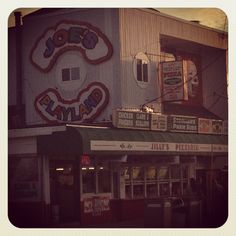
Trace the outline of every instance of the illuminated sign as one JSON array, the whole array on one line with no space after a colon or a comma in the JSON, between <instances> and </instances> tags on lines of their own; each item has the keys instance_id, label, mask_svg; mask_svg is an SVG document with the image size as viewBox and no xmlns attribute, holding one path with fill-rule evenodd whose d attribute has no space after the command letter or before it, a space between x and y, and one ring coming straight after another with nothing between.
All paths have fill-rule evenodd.
<instances>
[{"instance_id":1,"label":"illuminated sign","mask_svg":"<svg viewBox=\"0 0 236 236\"><path fill-rule=\"evenodd\" d=\"M56 89L48 89L36 97L35 102L35 108L42 118L48 122L52 123L69 122L90 122L96 118L104 109L107 105L109 101L109 92L107 88L102 84L97 82L93 82L88 87L81 91L76 99L72 100L64 100Z\"/></svg>"},{"instance_id":2,"label":"illuminated sign","mask_svg":"<svg viewBox=\"0 0 236 236\"><path fill-rule=\"evenodd\" d=\"M90 165L91 163L91 161L90 156L86 155L82 155L81 158L81 164L84 165Z\"/></svg>"},{"instance_id":3,"label":"illuminated sign","mask_svg":"<svg viewBox=\"0 0 236 236\"><path fill-rule=\"evenodd\" d=\"M113 49L111 44L108 38L97 28L86 22L68 21L62 21L55 26L50 28L46 29L44 33L39 37L31 51L30 58L33 65L43 72L47 72L51 70L53 66L57 59L61 54L71 50L75 51L79 51L87 62L91 64L97 64L106 61L110 59L113 53Z\"/></svg>"}]
</instances>

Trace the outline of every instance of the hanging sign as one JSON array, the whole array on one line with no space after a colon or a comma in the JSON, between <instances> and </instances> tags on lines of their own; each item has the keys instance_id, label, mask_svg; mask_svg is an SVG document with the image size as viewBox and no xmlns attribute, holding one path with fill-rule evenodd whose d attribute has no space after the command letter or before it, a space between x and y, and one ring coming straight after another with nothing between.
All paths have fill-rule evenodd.
<instances>
[{"instance_id":1,"label":"hanging sign","mask_svg":"<svg viewBox=\"0 0 236 236\"><path fill-rule=\"evenodd\" d=\"M176 132L184 132L197 133L198 131L198 120L196 117L178 116L176 116L172 115L168 117L168 130Z\"/></svg>"},{"instance_id":2,"label":"hanging sign","mask_svg":"<svg viewBox=\"0 0 236 236\"><path fill-rule=\"evenodd\" d=\"M174 101L185 100L186 98L186 92L185 90L187 85L185 86L184 82L184 78L183 61L174 61L172 62L166 62L162 63L162 93L163 101Z\"/></svg>"},{"instance_id":3,"label":"hanging sign","mask_svg":"<svg viewBox=\"0 0 236 236\"><path fill-rule=\"evenodd\" d=\"M141 112L137 112L121 110L114 110L113 113L113 125L118 128L123 128L138 129L142 129L146 130L150 129L150 115L149 113Z\"/></svg>"},{"instance_id":4,"label":"hanging sign","mask_svg":"<svg viewBox=\"0 0 236 236\"><path fill-rule=\"evenodd\" d=\"M102 84L97 82L93 82L88 87L81 91L76 99L72 100L64 100L56 89L48 89L42 93L37 96L35 100L35 108L42 118L48 122L52 123L69 122L90 122L96 118L104 109L107 105L109 101L109 92L107 88Z\"/></svg>"},{"instance_id":5,"label":"hanging sign","mask_svg":"<svg viewBox=\"0 0 236 236\"><path fill-rule=\"evenodd\" d=\"M86 22L68 21L62 21L55 26L47 29L44 32L37 40L31 51L30 58L33 65L43 72L47 72L51 70L53 66L57 59L61 54L71 50L80 52L86 61L91 64L96 64L101 63L110 59L113 53L112 45L109 40L101 31L101 30Z\"/></svg>"}]
</instances>

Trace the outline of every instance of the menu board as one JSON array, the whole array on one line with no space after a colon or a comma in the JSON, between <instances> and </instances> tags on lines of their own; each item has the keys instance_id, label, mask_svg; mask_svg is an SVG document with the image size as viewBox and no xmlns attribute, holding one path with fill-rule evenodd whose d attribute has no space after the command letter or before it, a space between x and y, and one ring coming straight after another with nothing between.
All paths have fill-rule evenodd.
<instances>
[{"instance_id":1,"label":"menu board","mask_svg":"<svg viewBox=\"0 0 236 236\"><path fill-rule=\"evenodd\" d=\"M168 117L168 129L169 131L178 132L184 132L197 133L198 131L198 120L196 117L180 116L176 116L172 115Z\"/></svg>"},{"instance_id":2,"label":"menu board","mask_svg":"<svg viewBox=\"0 0 236 236\"><path fill-rule=\"evenodd\" d=\"M150 114L145 112L137 112L121 110L117 110L113 112L113 125L118 128L123 128L138 129L149 130L150 128Z\"/></svg>"},{"instance_id":3,"label":"menu board","mask_svg":"<svg viewBox=\"0 0 236 236\"><path fill-rule=\"evenodd\" d=\"M167 117L166 115L152 114L151 117L151 130L155 130L166 131L167 129Z\"/></svg>"},{"instance_id":4,"label":"menu board","mask_svg":"<svg viewBox=\"0 0 236 236\"><path fill-rule=\"evenodd\" d=\"M163 101L175 101L184 100L186 96L184 84L184 82L183 61L175 61L171 62L166 62L162 63L162 85L163 83L162 89Z\"/></svg>"}]
</instances>

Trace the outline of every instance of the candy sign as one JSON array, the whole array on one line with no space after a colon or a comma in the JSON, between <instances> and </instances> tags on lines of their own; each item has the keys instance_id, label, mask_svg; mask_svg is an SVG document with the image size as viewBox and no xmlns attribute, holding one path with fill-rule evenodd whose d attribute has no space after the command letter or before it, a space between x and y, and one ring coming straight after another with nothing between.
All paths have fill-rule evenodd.
<instances>
[{"instance_id":1,"label":"candy sign","mask_svg":"<svg viewBox=\"0 0 236 236\"><path fill-rule=\"evenodd\" d=\"M76 99L72 100L64 100L58 92L57 90L53 89L48 89L36 97L35 102L35 108L42 118L48 122L57 122L55 123L64 122L90 122L96 118L107 105L109 100L109 92L107 88L103 84L96 82L90 84L87 88L81 91Z\"/></svg>"},{"instance_id":2,"label":"candy sign","mask_svg":"<svg viewBox=\"0 0 236 236\"><path fill-rule=\"evenodd\" d=\"M46 29L44 33L39 37L31 51L30 58L33 65L43 72L47 72L51 70L58 57L63 53L70 50L75 50L79 51L87 62L91 64L97 64L105 61L110 59L112 55L113 51L112 45L107 37L97 28L88 23L84 22L68 21L63 21L53 27Z\"/></svg>"}]
</instances>

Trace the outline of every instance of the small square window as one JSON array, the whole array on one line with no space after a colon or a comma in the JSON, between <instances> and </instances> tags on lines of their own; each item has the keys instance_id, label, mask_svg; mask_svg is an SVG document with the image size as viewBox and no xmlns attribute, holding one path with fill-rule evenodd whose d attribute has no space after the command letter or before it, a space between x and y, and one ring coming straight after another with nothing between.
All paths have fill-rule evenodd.
<instances>
[{"instance_id":1,"label":"small square window","mask_svg":"<svg viewBox=\"0 0 236 236\"><path fill-rule=\"evenodd\" d=\"M80 68L78 67L74 67L72 68L63 68L62 71L62 81L80 80Z\"/></svg>"},{"instance_id":2,"label":"small square window","mask_svg":"<svg viewBox=\"0 0 236 236\"><path fill-rule=\"evenodd\" d=\"M75 68L71 68L71 80L79 80L80 78L80 68L78 67L73 67Z\"/></svg>"},{"instance_id":3,"label":"small square window","mask_svg":"<svg viewBox=\"0 0 236 236\"><path fill-rule=\"evenodd\" d=\"M69 81L70 79L70 69L69 68L65 68L63 69L62 70L62 81Z\"/></svg>"}]
</instances>

